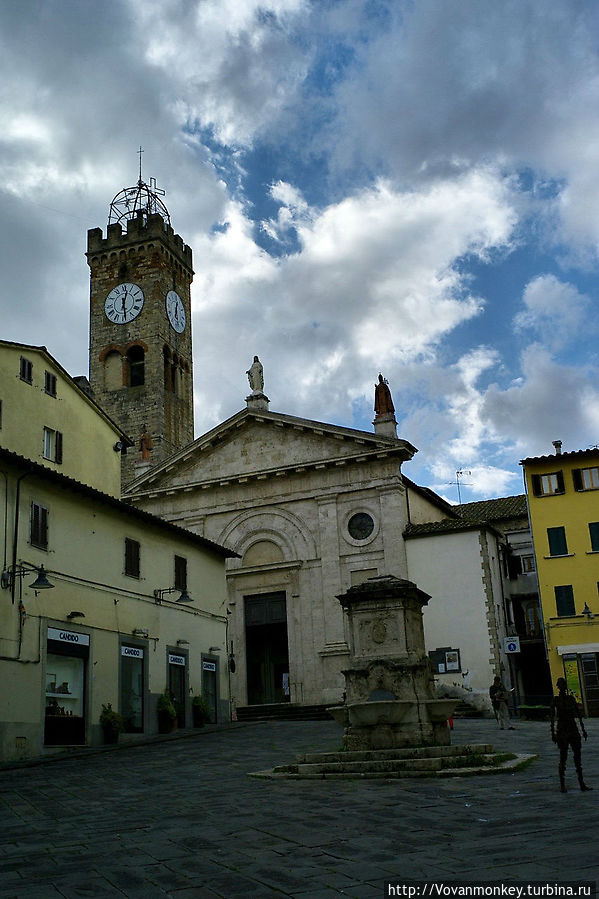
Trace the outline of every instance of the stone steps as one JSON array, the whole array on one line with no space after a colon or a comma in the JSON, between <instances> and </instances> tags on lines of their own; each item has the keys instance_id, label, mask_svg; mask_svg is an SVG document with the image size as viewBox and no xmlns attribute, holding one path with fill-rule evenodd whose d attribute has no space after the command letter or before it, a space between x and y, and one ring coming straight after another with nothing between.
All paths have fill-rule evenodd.
<instances>
[{"instance_id":1,"label":"stone steps","mask_svg":"<svg viewBox=\"0 0 599 899\"><path fill-rule=\"evenodd\" d=\"M434 746L422 747L410 747L380 750L358 750L349 752L305 753L297 757L297 764L333 763L342 760L350 760L354 762L359 762L388 760L433 758L440 757L447 757L463 755L466 749L468 753L479 755L490 754L494 752L493 744L486 743L480 744Z\"/></svg>"},{"instance_id":2,"label":"stone steps","mask_svg":"<svg viewBox=\"0 0 599 899\"><path fill-rule=\"evenodd\" d=\"M236 707L237 721L296 720L330 720L330 716L327 711L327 707L323 705L300 705L293 703L274 703Z\"/></svg>"},{"instance_id":3,"label":"stone steps","mask_svg":"<svg viewBox=\"0 0 599 899\"><path fill-rule=\"evenodd\" d=\"M257 772L249 776L265 778L312 779L336 779L389 778L462 776L517 770L536 756L496 752L491 744L469 744L467 745L417 747L383 750L317 753L309 753L299 756L294 764L280 765L269 771Z\"/></svg>"}]
</instances>

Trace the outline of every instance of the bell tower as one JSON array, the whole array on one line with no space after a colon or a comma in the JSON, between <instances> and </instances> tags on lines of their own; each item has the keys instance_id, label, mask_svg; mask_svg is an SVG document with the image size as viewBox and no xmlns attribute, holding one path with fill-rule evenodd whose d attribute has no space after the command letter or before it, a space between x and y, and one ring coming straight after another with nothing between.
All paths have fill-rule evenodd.
<instances>
[{"instance_id":1,"label":"bell tower","mask_svg":"<svg viewBox=\"0 0 599 899\"><path fill-rule=\"evenodd\" d=\"M122 459L122 478L125 485L150 465L158 464L174 451L193 440L193 397L190 287L193 277L191 249L171 227L170 216L153 178L148 186L141 178L141 162L137 186L123 189L111 202L106 238L100 228L89 229L86 254L90 272L90 383L96 400L130 437L134 444Z\"/></svg>"}]
</instances>

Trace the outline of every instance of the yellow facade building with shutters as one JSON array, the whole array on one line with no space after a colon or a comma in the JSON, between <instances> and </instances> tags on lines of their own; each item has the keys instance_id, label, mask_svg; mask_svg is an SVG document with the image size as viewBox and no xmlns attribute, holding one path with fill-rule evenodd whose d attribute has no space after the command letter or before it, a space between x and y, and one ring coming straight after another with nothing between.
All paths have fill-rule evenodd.
<instances>
[{"instance_id":1,"label":"yellow facade building with shutters","mask_svg":"<svg viewBox=\"0 0 599 899\"><path fill-rule=\"evenodd\" d=\"M555 441L556 454L522 459L525 476L531 526L534 544L548 655L553 684L559 676L566 676L569 688L577 697L587 715L599 717L599 448L561 453L561 442Z\"/></svg>"},{"instance_id":2,"label":"yellow facade building with shutters","mask_svg":"<svg viewBox=\"0 0 599 899\"><path fill-rule=\"evenodd\" d=\"M0 344L2 418L0 428L0 761L39 756L73 746L96 745L104 740L99 716L107 703L122 716L124 729L121 740L134 741L159 731L158 699L166 689L175 703L179 728L192 725L194 695L203 695L213 721L229 721L225 559L233 554L222 546L126 504L118 498L121 453L113 448L120 438L119 430L88 398L43 348ZM44 454L44 427L62 435L62 457L51 459ZM50 394L45 389L48 372L57 380L49 382Z\"/></svg>"},{"instance_id":3,"label":"yellow facade building with shutters","mask_svg":"<svg viewBox=\"0 0 599 899\"><path fill-rule=\"evenodd\" d=\"M128 441L121 429L94 401L86 390L86 378L73 379L44 347L0 340L0 445L40 464L117 497L121 491L121 451L126 448Z\"/></svg>"}]
</instances>

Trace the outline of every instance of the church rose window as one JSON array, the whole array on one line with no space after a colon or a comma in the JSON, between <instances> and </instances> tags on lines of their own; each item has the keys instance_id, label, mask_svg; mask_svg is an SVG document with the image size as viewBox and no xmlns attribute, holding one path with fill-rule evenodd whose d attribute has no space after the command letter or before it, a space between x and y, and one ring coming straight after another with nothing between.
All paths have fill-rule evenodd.
<instances>
[{"instance_id":1,"label":"church rose window","mask_svg":"<svg viewBox=\"0 0 599 899\"><path fill-rule=\"evenodd\" d=\"M374 529L374 522L372 518L369 514L362 512L353 515L348 522L348 531L351 537L356 540L365 540L371 535Z\"/></svg>"}]
</instances>

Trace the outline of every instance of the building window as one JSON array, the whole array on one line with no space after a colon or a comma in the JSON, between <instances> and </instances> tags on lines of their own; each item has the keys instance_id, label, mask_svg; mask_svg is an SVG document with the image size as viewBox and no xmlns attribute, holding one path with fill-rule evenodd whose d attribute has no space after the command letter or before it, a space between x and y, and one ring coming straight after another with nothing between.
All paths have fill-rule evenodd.
<instances>
[{"instance_id":1,"label":"building window","mask_svg":"<svg viewBox=\"0 0 599 899\"><path fill-rule=\"evenodd\" d=\"M373 519L368 513L360 512L351 516L347 524L348 531L351 537L356 540L365 540L373 533L375 525Z\"/></svg>"},{"instance_id":2,"label":"building window","mask_svg":"<svg viewBox=\"0 0 599 899\"><path fill-rule=\"evenodd\" d=\"M31 508L30 533L30 543L39 548L46 550L48 549L48 509L32 501Z\"/></svg>"},{"instance_id":3,"label":"building window","mask_svg":"<svg viewBox=\"0 0 599 899\"><path fill-rule=\"evenodd\" d=\"M594 552L599 552L599 522L593 522L588 524L589 530L591 546L591 550Z\"/></svg>"},{"instance_id":4,"label":"building window","mask_svg":"<svg viewBox=\"0 0 599 899\"><path fill-rule=\"evenodd\" d=\"M144 351L141 346L135 345L130 348L127 353L128 366L129 370L129 377L128 382L130 387L140 386L144 384L145 380L145 370Z\"/></svg>"},{"instance_id":5,"label":"building window","mask_svg":"<svg viewBox=\"0 0 599 899\"><path fill-rule=\"evenodd\" d=\"M547 528L549 551L549 556L563 556L568 554L567 544L565 530L564 526Z\"/></svg>"},{"instance_id":6,"label":"building window","mask_svg":"<svg viewBox=\"0 0 599 899\"><path fill-rule=\"evenodd\" d=\"M174 557L174 587L178 590L185 591L187 588L187 558L176 555Z\"/></svg>"},{"instance_id":7,"label":"building window","mask_svg":"<svg viewBox=\"0 0 599 899\"><path fill-rule=\"evenodd\" d=\"M139 578L140 576L140 543L137 541L129 538L125 538L125 575L132 577Z\"/></svg>"},{"instance_id":8,"label":"building window","mask_svg":"<svg viewBox=\"0 0 599 899\"><path fill-rule=\"evenodd\" d=\"M533 492L535 496L539 496L552 495L564 493L564 480L562 470L556 472L540 475L532 474L532 482Z\"/></svg>"},{"instance_id":9,"label":"building window","mask_svg":"<svg viewBox=\"0 0 599 899\"><path fill-rule=\"evenodd\" d=\"M572 585L554 586L557 613L558 617L572 616L575 615L575 611L573 589Z\"/></svg>"},{"instance_id":10,"label":"building window","mask_svg":"<svg viewBox=\"0 0 599 899\"><path fill-rule=\"evenodd\" d=\"M27 383L32 384L32 362L24 357L20 356L20 378Z\"/></svg>"},{"instance_id":11,"label":"building window","mask_svg":"<svg viewBox=\"0 0 599 899\"><path fill-rule=\"evenodd\" d=\"M52 373L46 370L45 373L45 393L50 396L56 397L57 393L57 377Z\"/></svg>"},{"instance_id":12,"label":"building window","mask_svg":"<svg viewBox=\"0 0 599 899\"><path fill-rule=\"evenodd\" d=\"M575 490L579 491L599 489L599 467L590 467L592 468L574 469L572 473L574 486Z\"/></svg>"},{"instance_id":13,"label":"building window","mask_svg":"<svg viewBox=\"0 0 599 899\"><path fill-rule=\"evenodd\" d=\"M63 436L61 432L48 428L44 427L43 436L43 457L48 460L56 463L61 464L63 460Z\"/></svg>"},{"instance_id":14,"label":"building window","mask_svg":"<svg viewBox=\"0 0 599 899\"><path fill-rule=\"evenodd\" d=\"M533 555L527 555L521 557L522 568L522 572L525 574L531 573L535 571L535 560Z\"/></svg>"}]
</instances>

